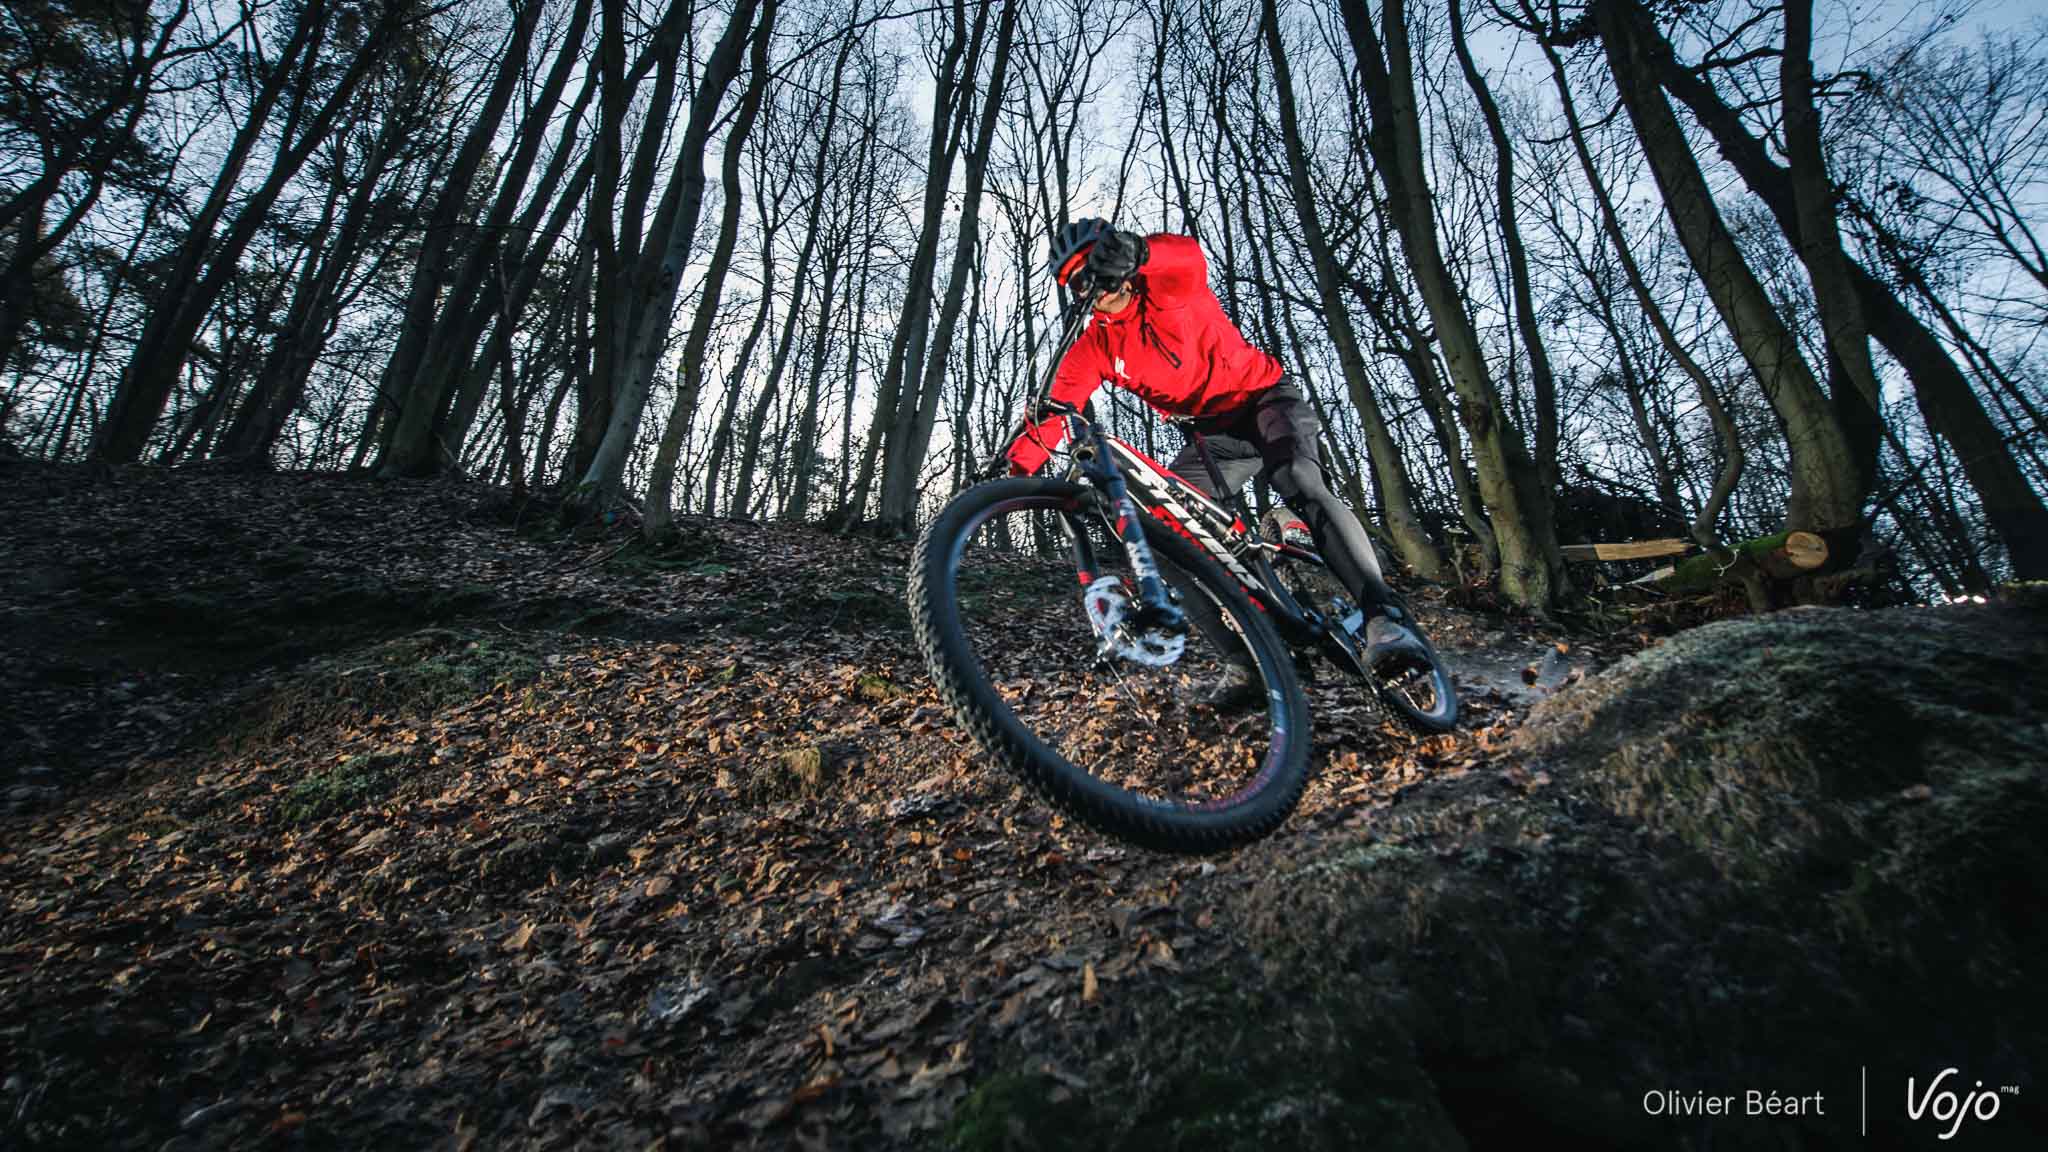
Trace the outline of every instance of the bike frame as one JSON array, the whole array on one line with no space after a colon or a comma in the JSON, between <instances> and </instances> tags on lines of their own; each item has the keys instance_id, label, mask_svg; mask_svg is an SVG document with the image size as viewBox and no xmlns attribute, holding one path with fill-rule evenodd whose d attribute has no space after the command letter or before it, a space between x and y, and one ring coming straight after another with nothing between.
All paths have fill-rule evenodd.
<instances>
[{"instance_id":1,"label":"bike frame","mask_svg":"<svg viewBox=\"0 0 2048 1152\"><path fill-rule=\"evenodd\" d=\"M991 476L1006 471L1008 447L1032 428L1034 410L1065 418L1074 472L1103 497L1107 518L1139 577L1140 597L1149 610L1175 615L1135 515L1152 515L1201 550L1242 586L1255 607L1272 617L1283 638L1294 644L1335 643L1349 650L1328 618L1294 598L1282 585L1270 562L1275 554L1325 567L1319 554L1290 544L1262 541L1247 525L1237 493L1230 493L1228 508L1124 441L1105 433L1092 417L1071 406L1049 400L1059 360L1084 329L1092 305L1085 298L1075 303L1031 405L984 470ZM1071 521L1067 527L1080 584L1088 585L1100 569L1086 531ZM1220 490L1221 478L1202 444L1203 460ZM1200 446L1200 433L1187 430Z\"/></svg>"},{"instance_id":2,"label":"bike frame","mask_svg":"<svg viewBox=\"0 0 2048 1152\"><path fill-rule=\"evenodd\" d=\"M1255 607L1269 614L1283 637L1294 644L1309 644L1328 637L1331 623L1320 613L1296 599L1279 580L1270 559L1277 554L1323 567L1323 559L1312 550L1259 538L1248 525L1240 509L1225 506L1128 443L1101 430L1092 420L1069 414L1069 434L1076 447L1076 467L1100 488L1104 477L1090 473L1084 454L1091 447L1110 464L1115 480L1144 511L1205 553L1242 586ZM1088 549L1086 535L1076 532L1076 560L1083 572L1094 572L1093 558L1081 555Z\"/></svg>"}]
</instances>

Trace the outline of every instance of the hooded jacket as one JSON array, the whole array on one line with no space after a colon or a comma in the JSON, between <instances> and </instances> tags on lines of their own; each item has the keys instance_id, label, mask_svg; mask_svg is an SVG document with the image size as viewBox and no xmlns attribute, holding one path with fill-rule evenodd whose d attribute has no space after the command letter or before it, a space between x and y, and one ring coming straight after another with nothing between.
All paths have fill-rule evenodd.
<instances>
[{"instance_id":1,"label":"hooded jacket","mask_svg":"<svg viewBox=\"0 0 2048 1152\"><path fill-rule=\"evenodd\" d=\"M1117 313L1094 312L1086 329L1061 359L1051 391L1052 399L1081 407L1103 383L1123 387L1169 417L1215 416L1234 411L1279 381L1283 371L1277 360L1249 344L1226 315L1207 281L1207 264L1197 241L1190 237L1162 234L1148 237L1149 259L1140 269L1134 301ZM1020 472L1035 472L1066 437L1065 419L1054 416L1028 429L1010 447L1007 458Z\"/></svg>"}]
</instances>

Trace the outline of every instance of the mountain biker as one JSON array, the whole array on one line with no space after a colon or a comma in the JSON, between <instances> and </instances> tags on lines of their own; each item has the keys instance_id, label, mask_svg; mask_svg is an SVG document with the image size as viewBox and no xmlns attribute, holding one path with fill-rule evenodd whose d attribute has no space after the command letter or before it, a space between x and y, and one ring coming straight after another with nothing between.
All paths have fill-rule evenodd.
<instances>
[{"instance_id":1,"label":"mountain biker","mask_svg":"<svg viewBox=\"0 0 2048 1152\"><path fill-rule=\"evenodd\" d=\"M1097 217L1070 223L1054 237L1050 269L1059 283L1094 300L1090 324L1058 364L1051 399L1080 407L1104 382L1127 389L1167 416L1188 418L1205 439L1226 488L1217 492L1192 437L1169 467L1187 482L1219 501L1261 473L1308 525L1322 558L1366 614L1366 647L1369 666L1397 653L1427 660L1426 650L1408 626L1408 616L1384 581L1366 531L1325 482L1316 447L1322 423L1275 358L1246 342L1208 286L1206 262L1196 239L1172 234L1136 235ZM1066 436L1065 419L1055 416L1027 429L1007 452L1013 475L1035 473ZM1217 705L1240 703L1257 695L1249 667L1235 667L1208 694Z\"/></svg>"}]
</instances>

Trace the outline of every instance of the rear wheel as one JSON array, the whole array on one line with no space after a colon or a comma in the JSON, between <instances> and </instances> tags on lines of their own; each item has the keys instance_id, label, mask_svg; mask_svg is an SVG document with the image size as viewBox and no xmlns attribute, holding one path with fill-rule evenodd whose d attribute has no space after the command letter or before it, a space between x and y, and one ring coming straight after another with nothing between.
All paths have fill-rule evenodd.
<instances>
[{"instance_id":1,"label":"rear wheel","mask_svg":"<svg viewBox=\"0 0 2048 1152\"><path fill-rule=\"evenodd\" d=\"M940 692L983 750L1058 807L1091 827L1147 847L1184 853L1221 850L1270 833L1296 805L1306 784L1309 740L1306 707L1282 641L1237 584L1183 538L1149 518L1144 528L1162 577L1191 624L1183 637L1136 629L1136 579L1088 487L1057 480L1019 477L986 483L956 496L922 537L913 558L909 594L915 635ZM1245 707L1219 707L1205 698L1234 668L1248 670L1252 686ZM1087 538L1095 561L1093 570L1076 571L1074 535Z\"/></svg>"},{"instance_id":2,"label":"rear wheel","mask_svg":"<svg viewBox=\"0 0 2048 1152\"><path fill-rule=\"evenodd\" d=\"M1365 659L1366 625L1364 615L1327 567L1303 560L1283 558L1275 560L1275 568L1297 599L1333 621L1343 633L1326 638L1326 654L1346 671L1368 681L1380 702L1407 726L1423 734L1438 734L1454 730L1458 715L1458 700L1449 670L1404 605L1405 622L1424 648L1425 656L1399 652L1381 659L1368 669ZM1274 525L1267 524L1268 536L1274 535Z\"/></svg>"},{"instance_id":3,"label":"rear wheel","mask_svg":"<svg viewBox=\"0 0 2048 1152\"><path fill-rule=\"evenodd\" d=\"M1391 711L1411 727L1425 734L1440 734L1454 729L1458 718L1458 700L1449 670L1428 640L1414 625L1410 616L1410 626L1426 655L1398 653L1374 663L1369 673L1376 695Z\"/></svg>"}]
</instances>

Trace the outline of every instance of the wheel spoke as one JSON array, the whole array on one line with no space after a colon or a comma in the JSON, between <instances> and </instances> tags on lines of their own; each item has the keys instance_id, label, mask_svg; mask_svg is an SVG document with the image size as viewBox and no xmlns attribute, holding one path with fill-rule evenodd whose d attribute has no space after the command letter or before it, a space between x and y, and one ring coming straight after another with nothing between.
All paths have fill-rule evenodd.
<instances>
[{"instance_id":1,"label":"wheel spoke","mask_svg":"<svg viewBox=\"0 0 2048 1152\"><path fill-rule=\"evenodd\" d=\"M1262 682L1254 711L1241 717L1220 713L1200 698L1232 662L1256 664L1242 629L1189 574L1161 558L1161 573L1178 592L1192 623L1179 655L1160 667L1138 646L1119 641L1106 659L1095 657L1101 641L1082 606L1074 563L1065 545L1063 519L1042 510L986 521L960 559L955 583L962 591L962 625L970 647L1017 718L1052 749L1083 770L1149 800L1196 806L1228 799L1255 781L1272 747L1274 721ZM1107 526L1083 517L1100 571L1089 574L1091 583L1105 576L1127 577L1115 591L1125 612L1138 610L1136 585Z\"/></svg>"}]
</instances>

